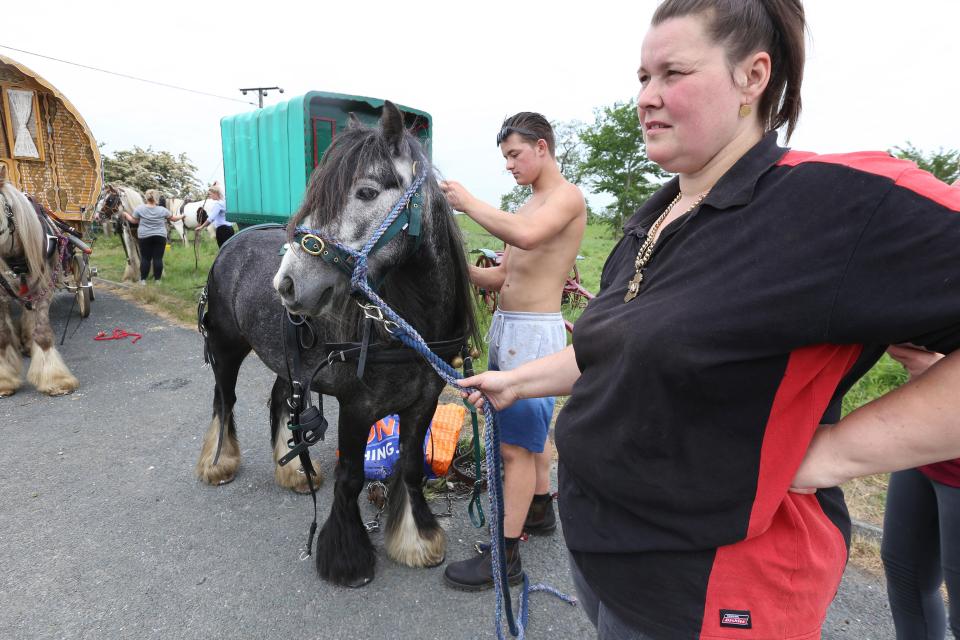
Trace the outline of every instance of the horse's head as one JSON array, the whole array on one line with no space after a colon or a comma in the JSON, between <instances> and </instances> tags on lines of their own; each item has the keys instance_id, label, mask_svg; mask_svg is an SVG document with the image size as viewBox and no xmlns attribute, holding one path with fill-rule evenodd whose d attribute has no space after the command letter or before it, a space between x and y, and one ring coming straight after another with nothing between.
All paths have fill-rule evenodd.
<instances>
[{"instance_id":1,"label":"horse's head","mask_svg":"<svg viewBox=\"0 0 960 640\"><path fill-rule=\"evenodd\" d=\"M413 229L420 226L420 216L428 208L420 200L436 190L428 161L418 141L404 128L402 115L398 108L387 101L378 128L367 128L351 117L351 124L331 145L312 177L302 205L288 227L288 248L273 283L290 312L308 315L318 315L329 308L330 301L342 298L350 289L350 263L380 228L398 202L403 201L411 186L419 177L426 195L415 196L409 207L417 206L417 221L395 235L385 234L390 239L371 250L367 261L370 281L376 283L412 255L421 241L416 232L424 233L430 221L423 219L423 229ZM345 259L349 267L342 268Z\"/></svg>"},{"instance_id":2,"label":"horse's head","mask_svg":"<svg viewBox=\"0 0 960 640\"><path fill-rule=\"evenodd\" d=\"M104 187L96 207L96 214L99 218L107 220L112 218L119 212L122 207L122 196L120 190L112 184L107 184Z\"/></svg>"}]
</instances>

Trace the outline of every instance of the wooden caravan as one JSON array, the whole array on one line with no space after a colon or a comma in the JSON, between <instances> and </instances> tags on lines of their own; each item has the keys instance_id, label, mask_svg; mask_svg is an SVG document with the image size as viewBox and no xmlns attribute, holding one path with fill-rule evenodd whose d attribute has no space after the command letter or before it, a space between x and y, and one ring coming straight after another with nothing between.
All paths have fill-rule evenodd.
<instances>
[{"instance_id":1,"label":"wooden caravan","mask_svg":"<svg viewBox=\"0 0 960 640\"><path fill-rule=\"evenodd\" d=\"M52 85L20 63L0 55L0 163L6 164L8 177L18 189L33 196L64 221L81 231L90 221L102 186L101 156L96 142L88 126L72 104Z\"/></svg>"}]
</instances>

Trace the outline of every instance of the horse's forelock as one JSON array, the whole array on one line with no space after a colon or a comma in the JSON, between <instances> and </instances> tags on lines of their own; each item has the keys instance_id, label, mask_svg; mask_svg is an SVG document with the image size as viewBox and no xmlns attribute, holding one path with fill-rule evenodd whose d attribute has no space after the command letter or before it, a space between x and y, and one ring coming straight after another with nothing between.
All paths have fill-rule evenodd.
<instances>
[{"instance_id":1,"label":"horse's forelock","mask_svg":"<svg viewBox=\"0 0 960 640\"><path fill-rule=\"evenodd\" d=\"M398 188L405 182L396 170L394 163L396 159L389 144L380 128L353 127L347 129L337 137L327 150L311 179L303 203L288 227L288 234L292 236L297 226L308 220L321 228L336 218L345 206L353 186L358 179L373 172L380 183L390 187ZM411 161L421 159L423 155L413 135L405 134L407 140L406 151L411 157Z\"/></svg>"}]
</instances>

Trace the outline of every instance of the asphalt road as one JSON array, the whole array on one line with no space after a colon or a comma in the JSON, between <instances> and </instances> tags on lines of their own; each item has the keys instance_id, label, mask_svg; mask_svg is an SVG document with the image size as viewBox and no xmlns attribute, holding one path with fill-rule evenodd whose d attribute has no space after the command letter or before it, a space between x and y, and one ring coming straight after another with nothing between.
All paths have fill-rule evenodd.
<instances>
[{"instance_id":1,"label":"asphalt road","mask_svg":"<svg viewBox=\"0 0 960 640\"><path fill-rule=\"evenodd\" d=\"M279 488L273 480L266 402L273 376L252 356L241 371L236 412L244 463L234 483L216 488L197 483L192 472L210 415L212 373L204 367L199 334L145 311L99 287L91 316L78 326L75 309L61 354L82 383L77 393L59 398L42 397L27 384L14 396L0 400L0 623L0 640L27 638L289 638L310 639L432 638L450 640L495 637L492 592L469 594L449 590L442 584L442 567L416 570L398 566L384 556L382 532L371 536L379 552L376 580L360 591L333 587L318 579L312 560L299 561L312 514L310 499ZM882 584L850 567L823 631L827 639L885 640L894 638ZM528 638L593 638L593 629L581 611L545 594L532 594ZM573 592L560 532L552 538L533 538L523 546L524 565L533 582L545 582L565 592ZM448 559L463 559L485 532L471 528L464 501L455 501L452 516L441 520L448 533ZM314 449L327 475L332 475L337 433L332 428L327 441ZM54 329L60 336L72 298L61 293L53 305ZM93 341L97 332L118 328L143 334L142 340ZM332 480L319 491L320 519L327 517L332 491ZM374 507L360 496L364 517L373 517ZM448 510L443 499L432 502L435 513ZM336 411L335 401L326 401L328 417Z\"/></svg>"}]
</instances>

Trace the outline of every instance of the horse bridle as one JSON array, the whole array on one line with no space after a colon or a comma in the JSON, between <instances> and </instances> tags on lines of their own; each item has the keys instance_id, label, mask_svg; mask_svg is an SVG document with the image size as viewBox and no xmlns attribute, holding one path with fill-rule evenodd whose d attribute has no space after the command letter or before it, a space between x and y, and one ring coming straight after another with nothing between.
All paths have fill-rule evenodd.
<instances>
[{"instance_id":1,"label":"horse bridle","mask_svg":"<svg viewBox=\"0 0 960 640\"><path fill-rule=\"evenodd\" d=\"M357 268L361 264L365 265L367 256L380 249L403 230L415 240L414 252L419 246L421 241L422 217L424 198L421 188L428 172L426 167L417 175L415 162L413 168L415 179L396 202L378 229L374 231L361 250L357 251L322 232L303 226L296 227L294 238L296 242L307 254L319 257L329 264L339 269L354 280ZM281 255L285 252L289 244L281 248Z\"/></svg>"},{"instance_id":2,"label":"horse bridle","mask_svg":"<svg viewBox=\"0 0 960 640\"><path fill-rule=\"evenodd\" d=\"M122 207L122 195L111 187L107 187L106 190L108 194L104 201L103 205L98 212L102 215L105 214L107 218L111 218L117 214ZM116 198L115 205L109 204L112 198Z\"/></svg>"}]
</instances>

